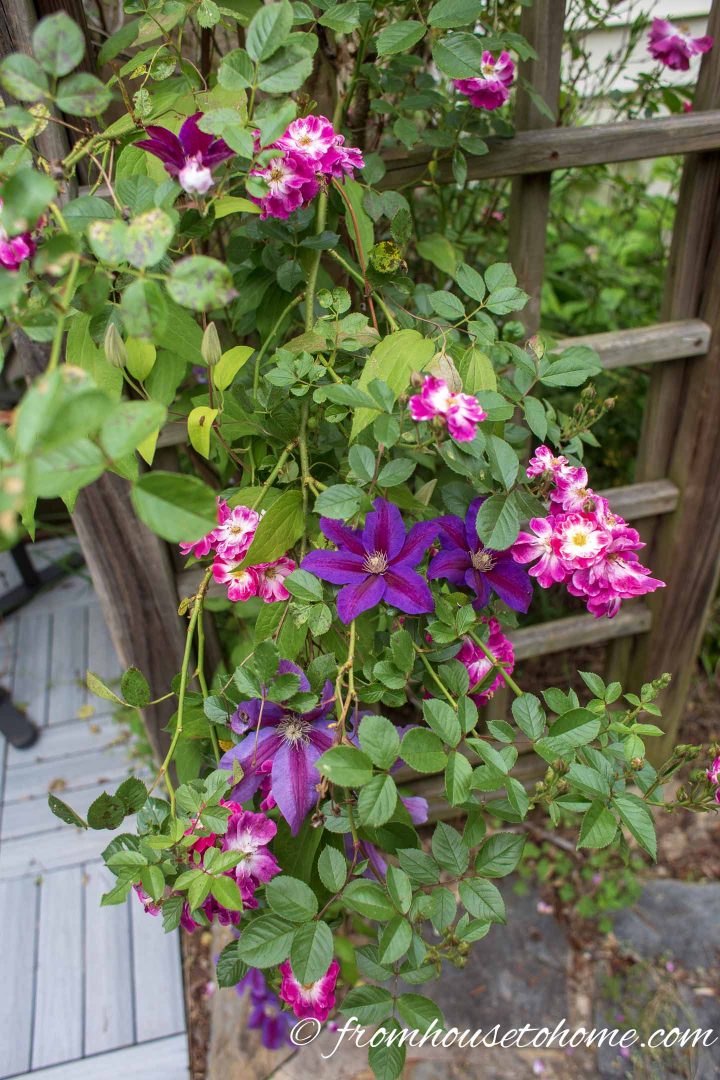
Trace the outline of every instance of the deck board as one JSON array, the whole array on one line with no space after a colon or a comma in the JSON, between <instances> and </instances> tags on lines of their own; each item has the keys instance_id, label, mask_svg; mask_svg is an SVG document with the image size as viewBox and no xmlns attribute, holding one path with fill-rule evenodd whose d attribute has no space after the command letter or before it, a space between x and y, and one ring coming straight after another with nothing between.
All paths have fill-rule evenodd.
<instances>
[{"instance_id":1,"label":"deck board","mask_svg":"<svg viewBox=\"0 0 720 1080\"><path fill-rule=\"evenodd\" d=\"M35 1017L31 1068L36 1069L81 1057L83 1051L84 1001L83 896L81 867L60 869L44 877L41 888Z\"/></svg>"},{"instance_id":2,"label":"deck board","mask_svg":"<svg viewBox=\"0 0 720 1080\"><path fill-rule=\"evenodd\" d=\"M38 742L24 752L8 746L0 735L0 921L3 949L3 987L0 991L0 1078L45 1077L49 1080L188 1079L187 1041L178 935L164 935L160 919L147 916L133 897L128 905L99 907L113 877L99 860L113 833L75 829L54 818L47 806L48 788L83 814L102 790L112 790L129 774L148 776L148 764L131 756L127 732L113 720L113 704L89 697L82 682L88 667L111 685L118 682L121 669L87 574L67 578L0 624L0 683L7 685L40 729ZM52 541L36 560L39 566L67 550L66 541ZM0 552L0 573L10 556ZM97 710L86 717L88 705Z\"/></svg>"}]
</instances>

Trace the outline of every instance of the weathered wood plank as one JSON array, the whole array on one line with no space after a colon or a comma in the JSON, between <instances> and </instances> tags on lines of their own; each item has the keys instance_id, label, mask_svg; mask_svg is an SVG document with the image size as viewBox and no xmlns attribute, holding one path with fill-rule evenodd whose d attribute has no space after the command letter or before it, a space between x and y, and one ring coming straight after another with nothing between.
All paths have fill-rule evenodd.
<instances>
[{"instance_id":1,"label":"weathered wood plank","mask_svg":"<svg viewBox=\"0 0 720 1080\"><path fill-rule=\"evenodd\" d=\"M33 836L31 845L24 836L5 840L0 843L0 880L6 880L23 876L40 874L66 867L76 866L98 860L114 834L99 830L81 830L67 826L57 830L51 825L50 830ZM45 806L45 811L50 814Z\"/></svg>"},{"instance_id":2,"label":"weathered wood plank","mask_svg":"<svg viewBox=\"0 0 720 1080\"><path fill-rule=\"evenodd\" d=\"M37 741L31 748L21 750L8 746L7 769L31 767L35 768L40 764L81 754L90 753L108 749L115 744L122 744L126 739L123 729L108 715L93 717L86 720L74 720L43 729ZM111 707L111 703L106 702L107 707Z\"/></svg>"},{"instance_id":3,"label":"weathered wood plank","mask_svg":"<svg viewBox=\"0 0 720 1080\"><path fill-rule=\"evenodd\" d=\"M84 1053L88 1055L111 1050L131 1044L134 1040L132 973L131 957L128 945L130 934L130 912L127 905L100 906L101 896L113 886L115 878L107 868L100 864L92 864L86 868L84 880L85 896L85 1000Z\"/></svg>"},{"instance_id":4,"label":"weathered wood plank","mask_svg":"<svg viewBox=\"0 0 720 1080\"><path fill-rule=\"evenodd\" d=\"M706 620L720 579L720 501L717 497L717 464L720 454L720 218L720 151L699 153L686 160L680 190L662 314L671 319L698 317L707 321L712 331L709 347L703 358L663 365L651 379L638 460L638 478L645 480L667 475L681 491L676 513L661 520L647 537L650 549L646 562L668 585L648 599L655 630L645 639L636 643L629 665L635 681L646 680L666 671L674 677L662 700L665 739L653 741L652 753L655 761L667 755L675 741ZM720 106L720 55L715 49L703 57L694 105L700 116ZM720 34L720 0L713 0L707 32Z\"/></svg>"},{"instance_id":5,"label":"weathered wood plank","mask_svg":"<svg viewBox=\"0 0 720 1080\"><path fill-rule=\"evenodd\" d=\"M49 615L32 613L29 609L20 614L19 621L17 643L17 653L13 686L13 696L15 703L23 707L32 721L40 727L46 723L49 673L49 657L51 622Z\"/></svg>"},{"instance_id":6,"label":"weathered wood plank","mask_svg":"<svg viewBox=\"0 0 720 1080\"><path fill-rule=\"evenodd\" d=\"M132 925L135 1010L137 1029L136 1037L139 1042L159 1038L185 1030L185 1016L180 955L179 939L176 933L164 934L161 919L147 914L140 903L131 897L131 921Z\"/></svg>"},{"instance_id":7,"label":"weathered wood plank","mask_svg":"<svg viewBox=\"0 0 720 1080\"><path fill-rule=\"evenodd\" d=\"M522 9L520 32L534 48L536 57L520 62L515 108L515 125L517 132L553 128L553 120L539 110L522 80L532 87L553 113L557 112L560 90L560 76L566 0L534 0L533 4ZM509 260L517 276L519 284L529 293L530 300L519 316L528 334L536 333L540 326L541 291L544 275L547 223L550 201L551 173L516 176L512 182L509 212Z\"/></svg>"},{"instance_id":8,"label":"weathered wood plank","mask_svg":"<svg viewBox=\"0 0 720 1080\"><path fill-rule=\"evenodd\" d=\"M122 666L119 660L103 615L98 605L93 605L89 607L88 632L88 650L87 667L96 674L105 682L111 684L118 680L122 672ZM88 701L98 709L103 709L107 706L100 700L89 694Z\"/></svg>"},{"instance_id":9,"label":"weathered wood plank","mask_svg":"<svg viewBox=\"0 0 720 1080\"><path fill-rule=\"evenodd\" d=\"M48 810L46 795L7 803L3 806L0 833L0 843L16 837L25 837L45 834L51 831L72 831L72 827L62 822ZM110 783L99 783L86 787L69 791L59 791L59 796L69 803L82 817L86 816L89 805L106 790L113 790L119 781L115 780ZM141 774L142 779L150 780L149 774Z\"/></svg>"},{"instance_id":10,"label":"weathered wood plank","mask_svg":"<svg viewBox=\"0 0 720 1080\"><path fill-rule=\"evenodd\" d=\"M26 879L9 882L0 881L0 921L3 943L3 988L0 994L0 1077L10 1076L28 1069L30 1065L32 1029L34 973L34 942L36 931L36 908L39 897L39 884Z\"/></svg>"},{"instance_id":11,"label":"weathered wood plank","mask_svg":"<svg viewBox=\"0 0 720 1080\"><path fill-rule=\"evenodd\" d=\"M638 603L621 610L613 619L596 619L591 615L571 616L508 632L514 647L516 660L545 655L585 645L600 643L629 635L646 633L650 629L652 618L649 610L644 604Z\"/></svg>"},{"instance_id":12,"label":"weathered wood plank","mask_svg":"<svg viewBox=\"0 0 720 1080\"><path fill-rule=\"evenodd\" d=\"M143 1044L58 1065L38 1072L17 1077L17 1080L87 1080L125 1080L130 1077L134 1080L189 1080L189 1072L186 1035L177 1035L170 1038L164 1038L149 1044Z\"/></svg>"},{"instance_id":13,"label":"weathered wood plank","mask_svg":"<svg viewBox=\"0 0 720 1080\"><path fill-rule=\"evenodd\" d=\"M6 781L5 802L34 798L44 799L50 789L55 790L62 797L64 792L75 790L101 783L121 779L133 772L139 772L141 767L134 768L127 755L127 746L117 745L108 748L57 760L46 761L33 768L18 768L8 771Z\"/></svg>"},{"instance_id":14,"label":"weathered wood plank","mask_svg":"<svg viewBox=\"0 0 720 1080\"><path fill-rule=\"evenodd\" d=\"M87 606L68 608L53 615L52 621L50 672L48 703L48 725L75 719L86 702L87 693L84 681L87 667L88 619Z\"/></svg>"},{"instance_id":15,"label":"weathered wood plank","mask_svg":"<svg viewBox=\"0 0 720 1080\"><path fill-rule=\"evenodd\" d=\"M674 510L678 503L679 493L678 487L671 480L662 479L648 482L626 485L614 488L604 489L597 493L608 499L614 512L628 520L634 521L668 513Z\"/></svg>"},{"instance_id":16,"label":"weathered wood plank","mask_svg":"<svg viewBox=\"0 0 720 1080\"><path fill-rule=\"evenodd\" d=\"M510 139L489 138L490 153L469 159L468 179L484 179L550 172L559 169L650 159L670 155L707 151L720 148L720 108L689 114L570 128L556 128L549 131L520 132ZM419 151L385 156L386 174L377 186L382 189L418 184L425 180L431 153ZM439 183L452 182L451 159L440 158L434 179Z\"/></svg>"},{"instance_id":17,"label":"weathered wood plank","mask_svg":"<svg viewBox=\"0 0 720 1080\"><path fill-rule=\"evenodd\" d=\"M576 345L587 345L596 351L604 368L609 369L628 366L640 366L701 355L707 352L710 340L710 326L700 319L679 319L671 322L660 323L624 331L615 331L558 340L556 348L561 350Z\"/></svg>"},{"instance_id":18,"label":"weathered wood plank","mask_svg":"<svg viewBox=\"0 0 720 1080\"><path fill-rule=\"evenodd\" d=\"M82 871L77 867L57 871L44 877L41 889L39 927L37 979L31 1068L35 1069L80 1057L82 1053L83 1029L83 916Z\"/></svg>"}]
</instances>

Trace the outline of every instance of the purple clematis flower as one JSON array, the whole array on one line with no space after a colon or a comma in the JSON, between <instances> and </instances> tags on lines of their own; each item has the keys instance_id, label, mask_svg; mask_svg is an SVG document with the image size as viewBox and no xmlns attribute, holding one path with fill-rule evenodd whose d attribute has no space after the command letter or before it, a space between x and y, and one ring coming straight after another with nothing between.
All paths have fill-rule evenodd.
<instances>
[{"instance_id":1,"label":"purple clematis flower","mask_svg":"<svg viewBox=\"0 0 720 1080\"><path fill-rule=\"evenodd\" d=\"M479 498L470 503L464 523L456 514L438 518L442 550L431 560L427 575L429 579L445 578L453 585L468 588L477 595L472 607L481 611L488 603L492 591L513 610L524 612L528 610L532 597L532 584L528 575L514 560L510 551L497 551L485 548L478 536L476 525L477 512L485 499Z\"/></svg>"},{"instance_id":2,"label":"purple clematis flower","mask_svg":"<svg viewBox=\"0 0 720 1080\"><path fill-rule=\"evenodd\" d=\"M204 114L199 112L185 119L177 135L165 128L153 125L147 126L146 131L151 137L133 144L161 159L169 175L177 179L184 190L191 194L205 194L213 184L212 171L224 161L233 156L234 152L223 140L199 129L198 121Z\"/></svg>"},{"instance_id":3,"label":"purple clematis flower","mask_svg":"<svg viewBox=\"0 0 720 1080\"><path fill-rule=\"evenodd\" d=\"M434 605L432 595L426 582L415 570L438 531L437 522L423 522L413 525L407 535L399 508L379 497L374 503L374 511L368 513L363 531L355 530L334 519L320 518L320 527L325 536L337 546L337 551L318 549L308 553L300 567L333 584L344 586L337 596L337 608L340 619L347 624L382 600L408 614L419 614L433 611Z\"/></svg>"},{"instance_id":4,"label":"purple clematis flower","mask_svg":"<svg viewBox=\"0 0 720 1080\"><path fill-rule=\"evenodd\" d=\"M287 1012L282 1011L280 1001L268 986L263 971L252 967L236 986L236 992L241 997L249 991L250 1007L248 1022L248 1029L261 1031L263 1047L275 1051L285 1045L291 1045L289 1033L295 1022L294 1018Z\"/></svg>"},{"instance_id":5,"label":"purple clematis flower","mask_svg":"<svg viewBox=\"0 0 720 1080\"><path fill-rule=\"evenodd\" d=\"M334 744L335 736L329 726L333 721L334 694L332 684L326 681L319 706L300 715L282 705L260 698L241 703L231 722L234 730L246 733L242 741L222 757L219 767L232 770L234 761L243 769L242 779L233 787L231 798L242 804L270 779L270 794L295 835L317 799L316 786L322 779L314 764L319 757ZM298 667L288 661L280 661L279 674L291 672L300 676L300 691L309 691L309 683Z\"/></svg>"}]
</instances>

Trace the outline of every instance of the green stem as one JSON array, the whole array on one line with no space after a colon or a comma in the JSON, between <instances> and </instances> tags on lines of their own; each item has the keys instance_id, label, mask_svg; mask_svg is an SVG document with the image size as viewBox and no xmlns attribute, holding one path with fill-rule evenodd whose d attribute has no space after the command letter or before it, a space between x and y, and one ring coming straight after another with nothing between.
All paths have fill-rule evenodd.
<instances>
[{"instance_id":1,"label":"green stem","mask_svg":"<svg viewBox=\"0 0 720 1080\"><path fill-rule=\"evenodd\" d=\"M62 312L59 316L56 324L47 371L53 371L59 363L66 319L71 298L74 292L79 266L79 259L75 258L69 271L62 299Z\"/></svg>"},{"instance_id":2,"label":"green stem","mask_svg":"<svg viewBox=\"0 0 720 1080\"><path fill-rule=\"evenodd\" d=\"M427 672L446 698L453 708L457 710L458 704L445 685L430 664L425 655L418 645L414 645L415 650Z\"/></svg>"},{"instance_id":3,"label":"green stem","mask_svg":"<svg viewBox=\"0 0 720 1080\"><path fill-rule=\"evenodd\" d=\"M212 569L208 569L203 578L196 596L186 635L186 639L183 660L181 669L176 727L167 753L158 773L158 778L163 775L170 797L171 814L175 818L175 796L173 787L168 775L168 770L183 729L183 718L185 697L194 635L212 573Z\"/></svg>"},{"instance_id":4,"label":"green stem","mask_svg":"<svg viewBox=\"0 0 720 1080\"><path fill-rule=\"evenodd\" d=\"M249 509L258 509L268 491L277 477L288 458L293 448L295 447L297 440L294 440L287 445L281 453L273 469L267 479L263 484L259 494Z\"/></svg>"},{"instance_id":5,"label":"green stem","mask_svg":"<svg viewBox=\"0 0 720 1080\"><path fill-rule=\"evenodd\" d=\"M201 609L199 616L197 626L198 643L197 650L197 662L198 678L200 685L203 699L206 699L209 695L204 669L204 664L205 642L203 620L203 613ZM214 723L210 723L210 736L216 762L219 766L220 758L220 749Z\"/></svg>"},{"instance_id":6,"label":"green stem","mask_svg":"<svg viewBox=\"0 0 720 1080\"><path fill-rule=\"evenodd\" d=\"M503 665L492 653L485 644L472 630L469 635L481 649L487 658L499 672L509 688L512 690L515 695L519 697L523 695L523 691L505 669Z\"/></svg>"},{"instance_id":7,"label":"green stem","mask_svg":"<svg viewBox=\"0 0 720 1080\"><path fill-rule=\"evenodd\" d=\"M334 249L327 253L332 256L361 287L365 284L363 276ZM381 296L377 291L373 291L373 295L386 318L392 330L397 330L398 326L397 322L393 314Z\"/></svg>"},{"instance_id":8,"label":"green stem","mask_svg":"<svg viewBox=\"0 0 720 1080\"><path fill-rule=\"evenodd\" d=\"M312 330L314 319L314 303L317 280L322 252L318 250L313 252L308 273L305 308L305 331L308 332ZM315 235L321 234L324 230L327 218L328 200L328 192L324 191L318 196Z\"/></svg>"},{"instance_id":9,"label":"green stem","mask_svg":"<svg viewBox=\"0 0 720 1080\"><path fill-rule=\"evenodd\" d=\"M303 299L305 294L301 293L290 301L276 321L258 352L255 362L253 381L253 395L256 399L258 391L260 368L262 361L282 324L287 316Z\"/></svg>"}]
</instances>

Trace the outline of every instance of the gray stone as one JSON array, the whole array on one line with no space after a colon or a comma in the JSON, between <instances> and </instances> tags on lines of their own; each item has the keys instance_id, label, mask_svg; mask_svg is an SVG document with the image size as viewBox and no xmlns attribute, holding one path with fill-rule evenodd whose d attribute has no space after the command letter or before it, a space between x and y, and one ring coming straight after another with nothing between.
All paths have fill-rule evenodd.
<instances>
[{"instance_id":1,"label":"gray stone","mask_svg":"<svg viewBox=\"0 0 720 1080\"><path fill-rule=\"evenodd\" d=\"M621 912L615 918L615 934L621 942L627 942L642 956L647 959L670 958L687 968L713 968L716 972L720 949L720 884L696 884L671 880L651 882L647 884L638 903L632 908Z\"/></svg>"}]
</instances>

